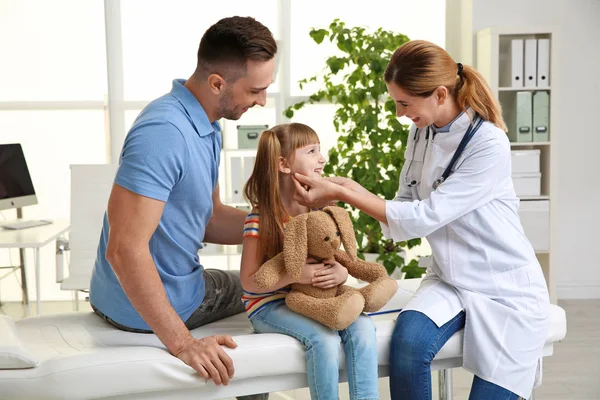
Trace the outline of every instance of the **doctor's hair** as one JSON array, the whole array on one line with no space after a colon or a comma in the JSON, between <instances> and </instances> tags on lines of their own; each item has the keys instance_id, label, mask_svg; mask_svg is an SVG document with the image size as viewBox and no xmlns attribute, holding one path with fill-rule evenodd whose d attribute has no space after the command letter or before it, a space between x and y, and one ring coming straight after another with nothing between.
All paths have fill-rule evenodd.
<instances>
[{"instance_id":1,"label":"doctor's hair","mask_svg":"<svg viewBox=\"0 0 600 400\"><path fill-rule=\"evenodd\" d=\"M290 123L277 125L263 132L260 136L253 171L244 187L244 196L252 206L259 214L260 221L259 230L259 243L265 255L270 259L283 250L283 240L284 224L290 217L287 213L281 200L280 179L282 173L279 170L279 165L282 158L292 162L295 150L308 145L320 143L318 136L314 130L308 126L300 123Z\"/></svg>"},{"instance_id":2,"label":"doctor's hair","mask_svg":"<svg viewBox=\"0 0 600 400\"><path fill-rule=\"evenodd\" d=\"M492 94L491 90L482 75L472 67L467 65L457 64L444 49L430 42L415 39L404 44L395 51L385 70L384 77L386 83L394 83L414 96L429 97L440 86L446 87L462 111L470 107L485 120L492 122L502 130L508 131L502 117L501 106Z\"/></svg>"},{"instance_id":3,"label":"doctor's hair","mask_svg":"<svg viewBox=\"0 0 600 400\"><path fill-rule=\"evenodd\" d=\"M197 54L197 66L194 75L204 79L213 74L219 74L224 78L233 82L246 74L246 69L248 60L265 62L274 58L277 51L277 45L272 33L267 27L253 18L235 16L221 19L207 30L202 37Z\"/></svg>"}]
</instances>

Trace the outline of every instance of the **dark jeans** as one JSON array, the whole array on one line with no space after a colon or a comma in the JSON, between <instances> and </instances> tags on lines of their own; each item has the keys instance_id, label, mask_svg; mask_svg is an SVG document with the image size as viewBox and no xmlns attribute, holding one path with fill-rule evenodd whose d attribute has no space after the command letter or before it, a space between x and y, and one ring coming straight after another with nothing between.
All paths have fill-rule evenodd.
<instances>
[{"instance_id":1,"label":"dark jeans","mask_svg":"<svg viewBox=\"0 0 600 400\"><path fill-rule=\"evenodd\" d=\"M186 327L191 330L245 311L241 298L243 292L239 276L239 271L225 271L213 269L208 269L204 271L205 287L205 297L202 303L198 308L185 322ZM114 321L92 306L93 311L111 325L121 330L136 333L154 333L150 330L138 329L128 327L120 324ZM268 399L268 393L237 397L241 400L264 400Z\"/></svg>"},{"instance_id":2,"label":"dark jeans","mask_svg":"<svg viewBox=\"0 0 600 400\"><path fill-rule=\"evenodd\" d=\"M432 399L431 384L431 373L430 364L437 353L449 339L453 335L464 327L465 321L465 314L463 310L447 323L438 328L435 323L424 314L416 311L407 310L398 317L392 337L390 352L390 391L392 400L428 400ZM517 400L519 396L495 384L474 376L470 394L469 400Z\"/></svg>"}]
</instances>

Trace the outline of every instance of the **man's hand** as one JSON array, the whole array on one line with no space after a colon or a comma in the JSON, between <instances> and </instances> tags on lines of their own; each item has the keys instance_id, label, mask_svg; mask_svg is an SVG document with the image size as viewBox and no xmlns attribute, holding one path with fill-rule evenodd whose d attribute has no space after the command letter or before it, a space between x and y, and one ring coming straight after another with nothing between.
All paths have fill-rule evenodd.
<instances>
[{"instance_id":1,"label":"man's hand","mask_svg":"<svg viewBox=\"0 0 600 400\"><path fill-rule=\"evenodd\" d=\"M315 272L315 277L312 281L312 285L323 289L327 289L335 287L346 282L348 276L348 272L346 268L336 261L332 259L324 260L325 266Z\"/></svg>"},{"instance_id":2,"label":"man's hand","mask_svg":"<svg viewBox=\"0 0 600 400\"><path fill-rule=\"evenodd\" d=\"M231 336L227 335L222 336L216 335L200 339L196 339L191 336L185 341L181 348L173 354L186 364L196 370L200 376L206 379L212 379L216 385L223 384L227 386L234 373L234 368L232 359L226 354L221 345L224 345L230 348L236 348L237 346Z\"/></svg>"},{"instance_id":3,"label":"man's hand","mask_svg":"<svg viewBox=\"0 0 600 400\"><path fill-rule=\"evenodd\" d=\"M315 277L316 271L323 269L325 266L324 262L319 263L314 259L310 257L306 258L306 263L303 268L302 273L300 277L297 282L301 284L311 284L314 277Z\"/></svg>"}]
</instances>

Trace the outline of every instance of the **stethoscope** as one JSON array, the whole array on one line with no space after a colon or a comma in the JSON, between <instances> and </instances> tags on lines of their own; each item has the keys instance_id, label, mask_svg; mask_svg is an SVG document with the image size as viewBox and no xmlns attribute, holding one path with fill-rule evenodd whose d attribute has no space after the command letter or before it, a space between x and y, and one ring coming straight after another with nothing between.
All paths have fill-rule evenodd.
<instances>
[{"instance_id":1,"label":"stethoscope","mask_svg":"<svg viewBox=\"0 0 600 400\"><path fill-rule=\"evenodd\" d=\"M449 177L455 164L465 149L468 143L483 123L483 119L475 117L473 125L472 123L465 133L454 154L449 164L443 173L441 177L437 179L433 182L432 187L435 190ZM405 176L405 184L409 187L417 186L419 182L415 180L408 181L408 177L410 173L416 150L418 141L423 128L416 130L413 139L412 157L409 161ZM428 125L425 139L427 142L423 151L423 161L425 161L425 156L430 143L429 141L430 135L432 143L437 133L434 129L432 136L431 133L431 127Z\"/></svg>"}]
</instances>

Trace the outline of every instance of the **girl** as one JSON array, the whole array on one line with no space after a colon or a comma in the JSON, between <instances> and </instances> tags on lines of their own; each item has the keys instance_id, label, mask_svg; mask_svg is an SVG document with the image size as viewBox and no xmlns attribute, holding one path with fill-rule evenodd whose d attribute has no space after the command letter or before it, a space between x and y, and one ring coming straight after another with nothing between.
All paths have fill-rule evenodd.
<instances>
[{"instance_id":1,"label":"girl","mask_svg":"<svg viewBox=\"0 0 600 400\"><path fill-rule=\"evenodd\" d=\"M284 301L288 286L295 281L287 275L277 284L278 290L262 294L253 281L253 276L264 261L283 251L283 239L285 223L293 216L311 211L294 200L295 186L291 177L295 172L320 178L325 160L321 154L318 135L309 127L298 122L276 126L262 133L259 141L254 170L245 187L245 195L254 209L245 222L240 276L244 292L243 301L254 329L260 333L282 333L297 338L306 348L307 376L312 400L338 400L339 361L340 339L346 354L350 399L378 399L377 372L377 351L375 327L371 319L363 314L346 329L338 332L288 309ZM315 260L307 259L307 266L298 282L328 288L338 285L346 281L348 273L346 269L334 260L326 260L316 265Z\"/></svg>"},{"instance_id":2,"label":"girl","mask_svg":"<svg viewBox=\"0 0 600 400\"><path fill-rule=\"evenodd\" d=\"M469 399L506 399L529 398L540 367L539 361L547 333L549 299L545 279L532 247L524 234L517 212L519 202L512 184L510 146L499 106L481 75L473 68L456 62L440 47L426 41L411 41L397 49L387 67L384 76L389 92L396 104L397 117L408 116L412 121L397 197L391 201L382 200L355 182L345 178L322 179L312 176L296 175L297 197L302 204L313 205L337 199L347 202L381 221L383 233L397 241L426 237L433 251L432 262L418 291L398 318L392 338L390 360L390 388L393 399L431 399L431 381L430 364L434 356L451 336L464 327L463 367L475 375Z\"/></svg>"}]
</instances>

